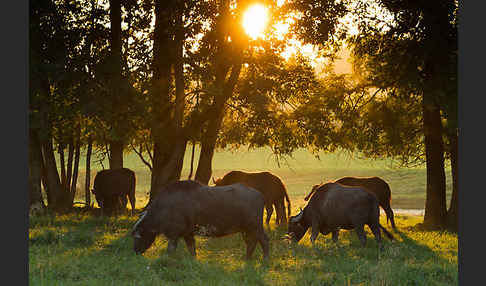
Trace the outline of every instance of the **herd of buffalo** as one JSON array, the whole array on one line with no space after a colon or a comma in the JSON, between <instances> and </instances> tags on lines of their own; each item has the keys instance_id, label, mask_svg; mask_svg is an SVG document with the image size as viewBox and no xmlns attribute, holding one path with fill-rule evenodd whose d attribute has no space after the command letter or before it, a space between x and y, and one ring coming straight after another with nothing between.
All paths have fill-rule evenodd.
<instances>
[{"instance_id":1,"label":"herd of buffalo","mask_svg":"<svg viewBox=\"0 0 486 286\"><path fill-rule=\"evenodd\" d=\"M134 240L134 251L138 254L144 253L153 243L158 234L163 234L168 240L168 254L175 252L179 238L183 238L191 255L196 256L195 236L219 237L241 232L247 247L246 258L250 259L258 242L261 246L265 260L269 257L269 239L264 230L263 223L263 210L266 210L266 222L268 226L274 207L276 212L276 224L288 226L288 237L295 242L300 241L310 227L311 231L310 239L313 245L319 233L325 235L331 232L333 241L337 242L340 229L354 229L362 245L366 244L364 225L368 225L376 239L380 250L383 249L381 229L391 241L394 237L379 223L380 205L385 212L387 220L396 231L393 212L390 206L391 192L388 184L379 177L345 177L335 181L313 186L311 192L303 199L309 203L296 215L291 217L291 203L284 184L278 177L268 172L251 173L239 171L231 171L222 177L213 181L216 186L208 186L192 180L176 181L163 186L142 213L133 227L131 234ZM110 213L121 208L125 209L129 199L132 209L132 215L135 208L135 173L129 169L104 170L97 173L92 191L102 211Z\"/></svg>"}]
</instances>

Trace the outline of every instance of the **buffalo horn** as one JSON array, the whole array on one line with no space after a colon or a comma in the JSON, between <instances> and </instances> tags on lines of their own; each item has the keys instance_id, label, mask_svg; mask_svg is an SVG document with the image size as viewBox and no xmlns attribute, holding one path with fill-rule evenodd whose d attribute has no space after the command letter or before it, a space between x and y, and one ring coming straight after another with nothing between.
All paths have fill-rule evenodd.
<instances>
[{"instance_id":1,"label":"buffalo horn","mask_svg":"<svg viewBox=\"0 0 486 286\"><path fill-rule=\"evenodd\" d=\"M146 216L147 212L148 211L144 211L141 216L135 224L132 231L136 231L135 230L139 224L143 219ZM134 235L136 238L135 234L138 234L139 235L137 231Z\"/></svg>"}]
</instances>

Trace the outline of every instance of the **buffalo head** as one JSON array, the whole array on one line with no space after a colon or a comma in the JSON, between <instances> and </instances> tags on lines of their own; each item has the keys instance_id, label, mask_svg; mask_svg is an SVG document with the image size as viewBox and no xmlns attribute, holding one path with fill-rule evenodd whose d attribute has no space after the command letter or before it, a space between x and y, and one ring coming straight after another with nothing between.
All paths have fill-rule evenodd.
<instances>
[{"instance_id":1,"label":"buffalo head","mask_svg":"<svg viewBox=\"0 0 486 286\"><path fill-rule=\"evenodd\" d=\"M103 202L103 200L100 195L98 195L95 189L91 189L91 191L93 194L94 195L99 207L102 208Z\"/></svg>"},{"instance_id":2,"label":"buffalo head","mask_svg":"<svg viewBox=\"0 0 486 286\"><path fill-rule=\"evenodd\" d=\"M142 254L154 243L157 234L149 230L144 225L144 219L147 213L145 210L142 214L138 221L135 224L132 230L131 234L134 239L134 250L136 254Z\"/></svg>"},{"instance_id":3,"label":"buffalo head","mask_svg":"<svg viewBox=\"0 0 486 286\"><path fill-rule=\"evenodd\" d=\"M304 213L302 210L295 216L290 217L288 225L288 234L294 242L299 242L305 234L309 226L304 223Z\"/></svg>"}]
</instances>

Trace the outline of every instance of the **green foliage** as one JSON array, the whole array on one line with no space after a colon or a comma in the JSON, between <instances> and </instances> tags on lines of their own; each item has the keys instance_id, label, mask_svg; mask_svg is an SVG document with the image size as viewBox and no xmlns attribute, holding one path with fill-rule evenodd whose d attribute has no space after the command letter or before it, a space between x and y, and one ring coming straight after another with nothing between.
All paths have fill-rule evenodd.
<instances>
[{"instance_id":1,"label":"green foliage","mask_svg":"<svg viewBox=\"0 0 486 286\"><path fill-rule=\"evenodd\" d=\"M298 121L293 114L294 109L301 104L318 85L312 68L304 57L299 57L286 61L272 50L265 50L260 53L254 52L252 61L243 69L240 81L236 89L236 95L230 100L219 140L219 146L237 148L243 145L247 145L251 148L269 146L278 156L291 154L296 149L305 145L297 125Z\"/></svg>"},{"instance_id":2,"label":"green foliage","mask_svg":"<svg viewBox=\"0 0 486 286\"><path fill-rule=\"evenodd\" d=\"M291 1L286 1L282 8L296 20L295 25L292 26L292 34L306 43L323 46L330 45L338 45L344 34L338 27L337 24L340 18L344 16L348 10L347 5L347 1L340 1L328 0L324 1L306 0L289 0Z\"/></svg>"},{"instance_id":3,"label":"green foliage","mask_svg":"<svg viewBox=\"0 0 486 286\"><path fill-rule=\"evenodd\" d=\"M159 236L152 247L142 256L135 255L132 249L133 241L129 234L137 217L120 216L116 218L95 217L88 213L80 211L72 214L54 217L44 216L31 218L29 229L29 285L38 285L178 285L351 285L456 285L458 269L457 259L458 247L457 235L445 232L419 230L418 224L420 217L396 215L396 220L400 233L394 233L395 241L384 240L385 250L378 254L377 245L370 231L365 227L368 239L366 248L361 248L355 232L342 230L337 246L329 236L318 236L315 249L311 246L308 233L298 245L290 245L284 238L286 228L276 228L273 224L266 231L270 238L271 258L268 263L262 263L261 249L257 246L253 259L248 262L242 259L245 253L245 245L240 234L221 238L206 238L196 237L197 259L191 259L182 240L173 258L166 255L167 241Z\"/></svg>"}]
</instances>

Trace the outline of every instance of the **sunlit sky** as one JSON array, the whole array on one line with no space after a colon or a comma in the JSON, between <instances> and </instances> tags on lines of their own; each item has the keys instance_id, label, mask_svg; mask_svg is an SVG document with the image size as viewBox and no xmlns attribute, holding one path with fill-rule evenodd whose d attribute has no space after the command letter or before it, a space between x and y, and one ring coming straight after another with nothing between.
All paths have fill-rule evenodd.
<instances>
[{"instance_id":1,"label":"sunlit sky","mask_svg":"<svg viewBox=\"0 0 486 286\"><path fill-rule=\"evenodd\" d=\"M251 38L255 39L259 37L263 37L263 33L269 19L267 8L261 4L255 4L250 6L244 14L243 19L243 26L246 32Z\"/></svg>"},{"instance_id":2,"label":"sunlit sky","mask_svg":"<svg viewBox=\"0 0 486 286\"><path fill-rule=\"evenodd\" d=\"M243 20L241 24L244 28L245 32L253 39L264 38L265 31L274 31L274 36L281 40L288 34L289 28L293 23L294 19L288 18L275 24L271 27L267 27L271 16L269 8L260 3L255 3L247 8L243 15ZM303 44L298 40L290 38L287 42L287 46L281 55L286 59L288 59L299 50L304 56L309 58L311 63L316 70L320 70L326 60L318 57L318 48L310 44ZM349 51L342 51L338 54L345 57L335 63L336 68L335 71L339 73L349 73L351 69L350 64L346 61L349 55ZM347 16L340 20L341 24L346 26L351 34L357 34L357 29L351 16ZM284 0L278 0L276 5L280 6L286 1ZM154 16L151 23L154 27L155 18ZM128 39L129 43L133 43L133 39ZM134 37L140 37L141 33L140 32ZM197 48L197 44L192 48Z\"/></svg>"},{"instance_id":3,"label":"sunlit sky","mask_svg":"<svg viewBox=\"0 0 486 286\"><path fill-rule=\"evenodd\" d=\"M269 9L262 4L258 3L252 5L244 12L242 24L246 33L253 39L264 38L264 33L270 17L268 10ZM318 69L323 63L324 59L318 57L317 49L318 48L310 44L303 44L299 41L295 39L289 39L288 44L282 54L284 58L288 59L299 50L304 56L309 58L313 66ZM277 23L273 25L272 30L277 34L273 35L282 41L289 30L290 25L293 24L293 19L288 18L285 20ZM341 73L350 72L350 65L345 59L336 61L337 68L337 72ZM357 29L351 25L352 19L348 17L340 21L349 28L351 33L357 33ZM279 0L277 3L278 7L283 4L285 0ZM340 53L347 57L350 53Z\"/></svg>"}]
</instances>

